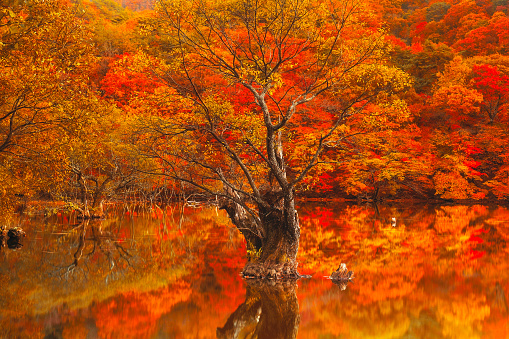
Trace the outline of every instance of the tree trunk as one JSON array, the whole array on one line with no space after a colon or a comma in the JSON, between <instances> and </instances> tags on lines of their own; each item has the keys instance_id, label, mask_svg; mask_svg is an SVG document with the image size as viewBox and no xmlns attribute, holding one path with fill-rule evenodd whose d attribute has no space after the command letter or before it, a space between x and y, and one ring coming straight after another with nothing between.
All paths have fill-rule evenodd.
<instances>
[{"instance_id":1,"label":"tree trunk","mask_svg":"<svg viewBox=\"0 0 509 339\"><path fill-rule=\"evenodd\" d=\"M298 272L296 259L299 245L300 231L298 216L295 206L293 192L278 192L270 191L264 195L264 204L258 204L258 218L250 214L240 205L231 200L223 201L220 207L226 210L232 221L244 236L247 243L247 253L248 261L245 266L242 273L245 278L290 279L298 279L300 276Z\"/></svg>"},{"instance_id":2,"label":"tree trunk","mask_svg":"<svg viewBox=\"0 0 509 339\"><path fill-rule=\"evenodd\" d=\"M80 209L81 214L78 218L85 219L90 219L90 210L89 208L87 196L88 192L86 181L84 175L80 172L82 171L77 171L77 177L78 175L77 181L80 191L80 198L82 206L81 211Z\"/></svg>"}]
</instances>

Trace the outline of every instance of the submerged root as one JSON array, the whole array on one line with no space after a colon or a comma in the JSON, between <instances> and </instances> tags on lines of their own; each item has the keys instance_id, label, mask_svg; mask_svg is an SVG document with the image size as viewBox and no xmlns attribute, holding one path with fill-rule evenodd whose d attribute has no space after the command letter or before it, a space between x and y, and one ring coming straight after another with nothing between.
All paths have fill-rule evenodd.
<instances>
[{"instance_id":1,"label":"submerged root","mask_svg":"<svg viewBox=\"0 0 509 339\"><path fill-rule=\"evenodd\" d=\"M302 277L297 270L297 264L295 261L294 263L288 262L277 264L260 263L254 262L248 262L244 268L242 272L242 276L246 279L257 279L280 280L294 280L298 279Z\"/></svg>"}]
</instances>

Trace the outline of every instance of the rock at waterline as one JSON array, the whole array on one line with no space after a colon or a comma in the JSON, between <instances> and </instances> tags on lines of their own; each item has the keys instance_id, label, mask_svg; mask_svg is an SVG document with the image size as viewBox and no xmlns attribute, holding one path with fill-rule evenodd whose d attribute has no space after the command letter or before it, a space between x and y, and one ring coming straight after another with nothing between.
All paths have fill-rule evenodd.
<instances>
[{"instance_id":1,"label":"rock at waterline","mask_svg":"<svg viewBox=\"0 0 509 339\"><path fill-rule=\"evenodd\" d=\"M21 239L27 235L21 228L17 227L12 228L8 229L4 226L0 226L0 248L7 246L8 248L13 249L17 249L22 247Z\"/></svg>"},{"instance_id":2,"label":"rock at waterline","mask_svg":"<svg viewBox=\"0 0 509 339\"><path fill-rule=\"evenodd\" d=\"M334 271L329 278L335 282L347 282L353 280L354 276L354 272L352 271L348 271L346 264L342 263L341 264L336 271Z\"/></svg>"}]
</instances>

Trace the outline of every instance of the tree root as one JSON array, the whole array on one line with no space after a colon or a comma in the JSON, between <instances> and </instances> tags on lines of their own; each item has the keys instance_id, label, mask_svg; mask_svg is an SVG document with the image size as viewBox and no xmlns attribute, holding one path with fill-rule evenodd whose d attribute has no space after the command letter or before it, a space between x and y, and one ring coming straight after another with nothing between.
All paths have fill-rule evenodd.
<instances>
[{"instance_id":1,"label":"tree root","mask_svg":"<svg viewBox=\"0 0 509 339\"><path fill-rule=\"evenodd\" d=\"M279 280L294 280L298 279L302 277L297 270L297 263L286 262L278 264L272 263L266 263L248 262L245 266L242 272L242 276L246 279L256 279Z\"/></svg>"}]
</instances>

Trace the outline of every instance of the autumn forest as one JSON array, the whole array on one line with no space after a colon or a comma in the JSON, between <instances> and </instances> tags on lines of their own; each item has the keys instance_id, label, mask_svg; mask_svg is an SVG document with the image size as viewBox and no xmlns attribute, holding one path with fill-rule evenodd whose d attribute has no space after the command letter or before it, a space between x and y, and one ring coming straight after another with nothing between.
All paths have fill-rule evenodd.
<instances>
[{"instance_id":1,"label":"autumn forest","mask_svg":"<svg viewBox=\"0 0 509 339\"><path fill-rule=\"evenodd\" d=\"M505 0L62 0L3 0L0 5L0 288L0 330L13 337L176 337L233 338L242 333L247 337L293 338L378 337L507 337L507 248L509 212L504 206L509 198L509 2Z\"/></svg>"},{"instance_id":2,"label":"autumn forest","mask_svg":"<svg viewBox=\"0 0 509 339\"><path fill-rule=\"evenodd\" d=\"M274 131L289 179L299 196L378 200L401 199L482 200L505 199L509 193L508 138L509 59L506 55L509 36L508 2L504 1L386 1L379 2L331 1L316 7L314 3L297 2L303 16L289 28L283 40L262 27L245 25L226 29L228 8L220 8L216 18L197 10L221 6L212 2L174 1L161 3L98 1L9 1L1 5L0 24L0 109L1 207L11 209L26 199L51 198L96 208L101 200L129 196L158 197L201 192L212 193L224 188L219 176L230 177L243 170L236 157L252 172L250 180L259 181L269 176L262 133L261 103L252 91L264 95L264 105L274 111L272 119L282 127ZM199 34L216 29L216 36ZM277 49L282 54L277 57L271 53ZM246 6L260 5L246 1ZM254 41L264 34L264 41Z\"/></svg>"}]
</instances>

